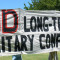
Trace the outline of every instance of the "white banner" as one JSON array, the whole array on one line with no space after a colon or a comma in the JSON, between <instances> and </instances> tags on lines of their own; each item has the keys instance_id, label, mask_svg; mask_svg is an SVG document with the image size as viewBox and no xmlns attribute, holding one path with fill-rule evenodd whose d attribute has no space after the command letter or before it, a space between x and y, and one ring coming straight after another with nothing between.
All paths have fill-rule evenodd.
<instances>
[{"instance_id":1,"label":"white banner","mask_svg":"<svg viewBox=\"0 0 60 60\"><path fill-rule=\"evenodd\" d=\"M37 11L33 10L28 10L16 9L12 10L14 9L10 9L8 10L1 10L0 13L1 18L0 19L0 49L2 56L4 55L11 54L9 55L15 54L19 54L19 52L25 54L37 54L49 52L56 51L60 51L60 11L41 11L35 10Z\"/></svg>"}]
</instances>

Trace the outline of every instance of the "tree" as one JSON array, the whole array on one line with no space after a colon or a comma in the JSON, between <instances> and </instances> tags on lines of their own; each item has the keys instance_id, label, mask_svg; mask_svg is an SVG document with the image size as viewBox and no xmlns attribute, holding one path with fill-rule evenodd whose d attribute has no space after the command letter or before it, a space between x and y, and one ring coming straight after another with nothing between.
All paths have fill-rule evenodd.
<instances>
[{"instance_id":1,"label":"tree","mask_svg":"<svg viewBox=\"0 0 60 60\"><path fill-rule=\"evenodd\" d=\"M26 6L26 4L24 4L24 9L29 10L60 10L60 1L58 0L30 0L33 2L31 3L28 2L29 6Z\"/></svg>"}]
</instances>

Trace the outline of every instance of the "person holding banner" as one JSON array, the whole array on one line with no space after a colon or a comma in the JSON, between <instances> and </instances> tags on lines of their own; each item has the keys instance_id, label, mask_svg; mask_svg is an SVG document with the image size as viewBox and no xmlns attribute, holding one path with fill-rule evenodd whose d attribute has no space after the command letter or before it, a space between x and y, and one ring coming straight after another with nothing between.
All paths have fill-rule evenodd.
<instances>
[{"instance_id":1,"label":"person holding banner","mask_svg":"<svg viewBox=\"0 0 60 60\"><path fill-rule=\"evenodd\" d=\"M22 58L21 54L19 55L14 55L12 56L12 60L22 60Z\"/></svg>"},{"instance_id":2,"label":"person holding banner","mask_svg":"<svg viewBox=\"0 0 60 60\"><path fill-rule=\"evenodd\" d=\"M51 52L50 51L48 60L54 60L52 59L57 60L58 60L58 58L57 51L53 51L55 52Z\"/></svg>"}]
</instances>

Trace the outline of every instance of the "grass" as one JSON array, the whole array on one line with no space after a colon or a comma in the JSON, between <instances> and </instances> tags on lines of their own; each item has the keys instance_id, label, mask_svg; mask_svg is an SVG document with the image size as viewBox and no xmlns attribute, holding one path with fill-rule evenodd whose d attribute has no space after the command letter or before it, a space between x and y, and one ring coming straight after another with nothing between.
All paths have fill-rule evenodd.
<instances>
[{"instance_id":1,"label":"grass","mask_svg":"<svg viewBox=\"0 0 60 60\"><path fill-rule=\"evenodd\" d=\"M33 54L31 55L22 55L23 59L24 60L47 60L48 58L48 54Z\"/></svg>"},{"instance_id":2,"label":"grass","mask_svg":"<svg viewBox=\"0 0 60 60\"><path fill-rule=\"evenodd\" d=\"M4 57L0 57L0 60L12 60L12 56L2 56Z\"/></svg>"},{"instance_id":3,"label":"grass","mask_svg":"<svg viewBox=\"0 0 60 60\"><path fill-rule=\"evenodd\" d=\"M36 54L26 55L22 55L22 59L25 60L48 60L48 58L49 54L47 53L43 53L45 54ZM12 60L12 56L3 56L5 57L0 57L0 60ZM60 52L58 52L58 60L60 60Z\"/></svg>"}]
</instances>

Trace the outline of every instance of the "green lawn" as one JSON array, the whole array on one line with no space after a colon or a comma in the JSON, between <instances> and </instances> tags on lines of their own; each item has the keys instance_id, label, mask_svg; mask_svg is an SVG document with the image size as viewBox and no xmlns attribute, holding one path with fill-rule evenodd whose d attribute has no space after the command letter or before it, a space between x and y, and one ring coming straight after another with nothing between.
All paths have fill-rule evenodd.
<instances>
[{"instance_id":1,"label":"green lawn","mask_svg":"<svg viewBox=\"0 0 60 60\"><path fill-rule=\"evenodd\" d=\"M48 55L50 54L46 53L44 54L38 54L26 55L22 55L22 59L25 60L48 60ZM12 56L6 56L8 57L3 56L5 57L0 57L0 60L12 60ZM58 52L58 60L60 60L60 52Z\"/></svg>"},{"instance_id":2,"label":"green lawn","mask_svg":"<svg viewBox=\"0 0 60 60\"><path fill-rule=\"evenodd\" d=\"M36 55L32 54L34 55L25 55L21 56L23 57L23 60L48 60L48 54L34 54Z\"/></svg>"}]
</instances>

